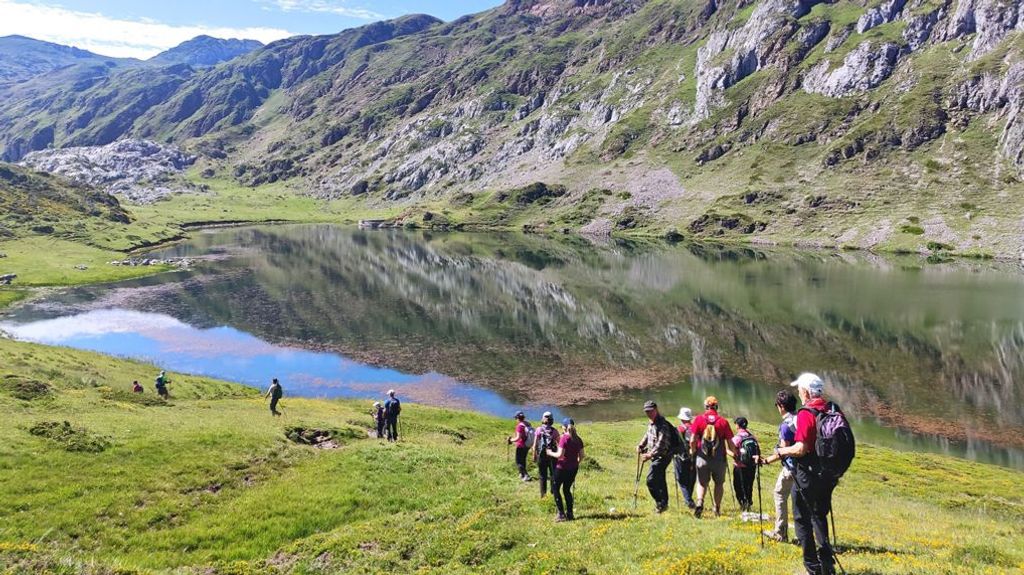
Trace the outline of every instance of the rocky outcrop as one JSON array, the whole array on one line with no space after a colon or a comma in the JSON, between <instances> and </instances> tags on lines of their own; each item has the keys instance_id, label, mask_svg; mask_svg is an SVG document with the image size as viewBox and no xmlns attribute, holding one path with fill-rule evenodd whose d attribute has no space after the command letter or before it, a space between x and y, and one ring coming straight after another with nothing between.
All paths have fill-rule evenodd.
<instances>
[{"instance_id":1,"label":"rocky outcrop","mask_svg":"<svg viewBox=\"0 0 1024 575\"><path fill-rule=\"evenodd\" d=\"M887 0L881 4L870 9L859 18L856 25L856 29L857 33L861 34L875 27L895 20L904 7L906 0Z\"/></svg>"},{"instance_id":2,"label":"rocky outcrop","mask_svg":"<svg viewBox=\"0 0 1024 575\"><path fill-rule=\"evenodd\" d=\"M104 146L57 149L34 152L25 157L22 164L35 170L60 175L72 181L102 189L111 194L120 195L134 203L149 203L176 193L195 190L177 177L194 162L195 158L172 146L164 146L150 141L127 139Z\"/></svg>"},{"instance_id":3,"label":"rocky outcrop","mask_svg":"<svg viewBox=\"0 0 1024 575\"><path fill-rule=\"evenodd\" d=\"M833 97L841 97L868 91L878 86L891 75L895 67L900 51L896 44L886 43L876 46L869 42L864 42L846 56L841 66L833 70L830 69L830 61L826 59L817 64L804 76L802 85L805 91Z\"/></svg>"}]
</instances>

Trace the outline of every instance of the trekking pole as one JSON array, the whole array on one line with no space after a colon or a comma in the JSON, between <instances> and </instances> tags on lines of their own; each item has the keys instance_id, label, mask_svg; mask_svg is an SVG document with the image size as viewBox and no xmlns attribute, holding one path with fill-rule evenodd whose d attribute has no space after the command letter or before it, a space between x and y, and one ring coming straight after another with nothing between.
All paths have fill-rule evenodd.
<instances>
[{"instance_id":1,"label":"trekking pole","mask_svg":"<svg viewBox=\"0 0 1024 575\"><path fill-rule=\"evenodd\" d=\"M758 488L758 496L759 512L758 514L759 522L758 526L760 534L760 541L762 549L764 548L765 544L763 525L763 515L762 496L760 472L760 465L756 465L756 477Z\"/></svg>"},{"instance_id":2,"label":"trekking pole","mask_svg":"<svg viewBox=\"0 0 1024 575\"><path fill-rule=\"evenodd\" d=\"M834 517L834 510L830 507L829 514L831 523L832 531L832 546L834 554L838 554L838 546L836 532Z\"/></svg>"},{"instance_id":3,"label":"trekking pole","mask_svg":"<svg viewBox=\"0 0 1024 575\"><path fill-rule=\"evenodd\" d=\"M637 467L633 500L633 510L637 509L639 487L642 468L643 465L641 461L641 455L638 451L637 456Z\"/></svg>"}]
</instances>

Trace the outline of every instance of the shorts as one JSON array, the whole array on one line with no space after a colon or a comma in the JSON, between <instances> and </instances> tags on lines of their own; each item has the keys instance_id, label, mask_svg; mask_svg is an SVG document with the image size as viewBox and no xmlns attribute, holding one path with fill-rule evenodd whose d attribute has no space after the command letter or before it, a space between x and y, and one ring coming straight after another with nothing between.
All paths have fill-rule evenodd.
<instances>
[{"instance_id":1,"label":"shorts","mask_svg":"<svg viewBox=\"0 0 1024 575\"><path fill-rule=\"evenodd\" d=\"M697 455L696 460L696 467L697 479L700 484L704 486L708 485L712 478L716 484L723 484L725 480L726 468L726 462L724 458L717 458L709 461Z\"/></svg>"}]
</instances>

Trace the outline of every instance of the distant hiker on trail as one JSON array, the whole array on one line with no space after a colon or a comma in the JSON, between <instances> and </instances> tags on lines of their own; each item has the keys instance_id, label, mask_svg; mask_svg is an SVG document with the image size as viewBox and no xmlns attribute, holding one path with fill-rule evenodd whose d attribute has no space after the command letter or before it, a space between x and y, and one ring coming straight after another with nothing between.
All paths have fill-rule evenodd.
<instances>
[{"instance_id":1,"label":"distant hiker on trail","mask_svg":"<svg viewBox=\"0 0 1024 575\"><path fill-rule=\"evenodd\" d=\"M637 451L641 456L641 460L651 462L646 483L649 491L656 504L655 513L662 513L668 509L669 499L669 493L666 482L666 470L680 444L679 435L676 429L659 413L657 405L654 401L647 401L644 405L644 411L650 421L645 436L637 447Z\"/></svg>"},{"instance_id":2,"label":"distant hiker on trail","mask_svg":"<svg viewBox=\"0 0 1024 575\"><path fill-rule=\"evenodd\" d=\"M556 462L552 492L555 500L557 511L556 521L574 521L574 507L573 486L581 463L584 457L584 443L577 434L574 421L568 417L562 420L563 432L558 439L557 447L548 451L548 456Z\"/></svg>"},{"instance_id":3,"label":"distant hiker on trail","mask_svg":"<svg viewBox=\"0 0 1024 575\"><path fill-rule=\"evenodd\" d=\"M715 515L719 516L721 512L721 504L724 492L726 469L726 455L733 456L732 443L733 432L727 420L718 415L718 400L713 396L708 396L704 402L705 412L695 418L691 428L691 450L695 453L697 478L696 503L694 514L698 519L702 516L706 492L711 481L715 482L713 498Z\"/></svg>"},{"instance_id":4,"label":"distant hiker on trail","mask_svg":"<svg viewBox=\"0 0 1024 575\"><path fill-rule=\"evenodd\" d=\"M756 440L747 428L748 420L744 417L737 417L734 422L738 429L732 440L734 448L733 490L742 512L749 512L753 504L753 488L756 477L757 456L760 452L756 448ZM752 441L755 449L746 450L744 445L749 445Z\"/></svg>"},{"instance_id":5,"label":"distant hiker on trail","mask_svg":"<svg viewBox=\"0 0 1024 575\"><path fill-rule=\"evenodd\" d=\"M682 443L678 452L673 458L675 479L682 493L685 503L689 509L694 509L693 491L696 480L693 455L690 450L690 440L692 435L690 428L693 419L692 410L684 406L680 411L678 417L680 424L677 429L682 439Z\"/></svg>"},{"instance_id":6,"label":"distant hiker on trail","mask_svg":"<svg viewBox=\"0 0 1024 575\"><path fill-rule=\"evenodd\" d=\"M373 403L373 409L370 411L374 421L376 432L376 437L382 441L385 437L385 410L381 402L378 401Z\"/></svg>"},{"instance_id":7,"label":"distant hiker on trail","mask_svg":"<svg viewBox=\"0 0 1024 575\"><path fill-rule=\"evenodd\" d=\"M545 412L542 417L541 424L535 432L535 438L532 446L534 453L540 481L540 498L545 497L549 482L553 483L555 474L555 459L550 456L549 452L554 450L558 446L559 434L554 425L552 412Z\"/></svg>"},{"instance_id":8,"label":"distant hiker on trail","mask_svg":"<svg viewBox=\"0 0 1024 575\"><path fill-rule=\"evenodd\" d=\"M803 561L807 572L816 575L834 575L836 561L829 538L828 516L831 511L833 491L855 456L855 442L848 422L838 406L824 399L824 381L815 374L803 373L790 385L797 387L803 407L797 412L793 446L776 448L772 455L762 459L762 463L769 464L784 457L792 457L794 465L794 518L797 538L803 547Z\"/></svg>"},{"instance_id":9,"label":"distant hiker on trail","mask_svg":"<svg viewBox=\"0 0 1024 575\"><path fill-rule=\"evenodd\" d=\"M170 381L166 376L165 370L160 372L155 381L155 387L160 397L166 400L169 399L169 393L167 387Z\"/></svg>"},{"instance_id":10,"label":"distant hiker on trail","mask_svg":"<svg viewBox=\"0 0 1024 575\"><path fill-rule=\"evenodd\" d=\"M277 378L274 378L271 385L265 395L265 398L270 397L270 409L272 416L279 416L282 414L277 411L277 405L283 395L283 389Z\"/></svg>"},{"instance_id":11,"label":"distant hiker on trail","mask_svg":"<svg viewBox=\"0 0 1024 575\"><path fill-rule=\"evenodd\" d=\"M532 428L526 420L525 415L521 410L514 415L516 423L514 434L507 438L507 443L515 445L515 460L519 475L523 482L532 480L527 471L527 458L533 438L534 433Z\"/></svg>"},{"instance_id":12,"label":"distant hiker on trail","mask_svg":"<svg viewBox=\"0 0 1024 575\"><path fill-rule=\"evenodd\" d=\"M776 542L788 542L788 516L789 502L793 495L793 487L794 483L793 468L794 464L791 457L781 457L782 466L774 488L775 518L775 528L771 531L766 531L765 535ZM778 391L775 404L782 418L779 428L779 440L778 447L783 448L793 445L796 427L796 397L786 390Z\"/></svg>"},{"instance_id":13,"label":"distant hiker on trail","mask_svg":"<svg viewBox=\"0 0 1024 575\"><path fill-rule=\"evenodd\" d=\"M397 442L399 437L398 432L398 423L401 412L401 403L396 396L394 389L387 392L388 398L384 404L386 433L388 441Z\"/></svg>"},{"instance_id":14,"label":"distant hiker on trail","mask_svg":"<svg viewBox=\"0 0 1024 575\"><path fill-rule=\"evenodd\" d=\"M136 379L134 382L133 380L133 385L132 392L135 393L143 393L144 389L141 385Z\"/></svg>"}]
</instances>

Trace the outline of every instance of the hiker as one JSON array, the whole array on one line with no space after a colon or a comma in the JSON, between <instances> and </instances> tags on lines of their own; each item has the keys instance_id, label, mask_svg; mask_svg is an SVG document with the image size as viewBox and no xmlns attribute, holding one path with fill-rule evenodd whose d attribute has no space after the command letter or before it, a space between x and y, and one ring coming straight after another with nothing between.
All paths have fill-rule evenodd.
<instances>
[{"instance_id":1,"label":"hiker","mask_svg":"<svg viewBox=\"0 0 1024 575\"><path fill-rule=\"evenodd\" d=\"M680 444L678 432L659 412L656 402L648 400L644 405L644 411L650 422L645 436L637 447L643 461L651 461L646 483L649 491L656 504L655 513L662 513L668 509L669 499L669 493L666 482L666 472L674 454Z\"/></svg>"},{"instance_id":2,"label":"hiker","mask_svg":"<svg viewBox=\"0 0 1024 575\"><path fill-rule=\"evenodd\" d=\"M735 455L733 473L733 490L740 508L741 512L749 512L753 504L753 488L756 477L756 457L760 451L751 450L749 457L742 447L752 441L756 447L756 440L748 429L748 420L744 417L737 417L734 422L738 429L732 440Z\"/></svg>"},{"instance_id":3,"label":"hiker","mask_svg":"<svg viewBox=\"0 0 1024 575\"><path fill-rule=\"evenodd\" d=\"M541 425L536 429L534 442L532 446L536 463L538 467L538 472L540 483L540 498L545 497L549 483L553 484L555 472L555 459L549 456L549 452L554 450L559 444L559 432L555 429L552 412L545 412L542 416Z\"/></svg>"},{"instance_id":4,"label":"hiker","mask_svg":"<svg viewBox=\"0 0 1024 575\"><path fill-rule=\"evenodd\" d=\"M682 407L678 415L680 424L677 429L682 439L682 444L678 452L673 458L675 478L687 506L691 510L695 508L695 504L693 500L693 491L696 479L693 456L690 450L691 433L690 428L693 419L692 410L686 407Z\"/></svg>"},{"instance_id":5,"label":"hiker","mask_svg":"<svg viewBox=\"0 0 1024 575\"><path fill-rule=\"evenodd\" d=\"M265 398L270 397L270 409L272 416L280 416L281 414L276 408L283 395L283 389L277 378L274 378L271 385L265 395Z\"/></svg>"},{"instance_id":6,"label":"hiker","mask_svg":"<svg viewBox=\"0 0 1024 575\"><path fill-rule=\"evenodd\" d=\"M166 375L165 371L161 370L155 381L155 387L157 391L159 396L165 400L169 399L169 394L167 386L170 382Z\"/></svg>"},{"instance_id":7,"label":"hiker","mask_svg":"<svg viewBox=\"0 0 1024 575\"><path fill-rule=\"evenodd\" d=\"M828 518L831 508L833 491L855 455L855 443L848 423L839 406L825 400L823 379L814 374L804 373L791 383L798 391L803 408L797 411L793 445L776 448L770 456L761 459L763 464L769 464L784 457L791 457L794 465L794 520L797 538L802 545L804 565L808 573L815 575L834 575L836 562L829 539Z\"/></svg>"},{"instance_id":8,"label":"hiker","mask_svg":"<svg viewBox=\"0 0 1024 575\"><path fill-rule=\"evenodd\" d=\"M713 396L708 396L704 403L705 412L695 418L691 428L691 449L695 454L695 465L697 477L696 500L694 511L695 517L700 518L703 513L705 496L711 480L715 483L713 496L715 517L720 516L724 489L726 470L726 455L734 457L732 440L733 432L727 420L718 415L719 401Z\"/></svg>"},{"instance_id":9,"label":"hiker","mask_svg":"<svg viewBox=\"0 0 1024 575\"><path fill-rule=\"evenodd\" d=\"M133 383L132 392L135 393L143 393L144 389L141 385L136 379Z\"/></svg>"},{"instance_id":10,"label":"hiker","mask_svg":"<svg viewBox=\"0 0 1024 575\"><path fill-rule=\"evenodd\" d=\"M788 512L789 502L793 494L793 486L794 482L792 457L781 457L781 469L774 487L775 525L773 530L764 532L765 536L777 542L788 542ZM796 397L786 390L778 391L775 404L782 418L779 428L779 441L777 447L784 448L793 445L796 427Z\"/></svg>"},{"instance_id":11,"label":"hiker","mask_svg":"<svg viewBox=\"0 0 1024 575\"><path fill-rule=\"evenodd\" d=\"M557 447L548 451L548 457L555 461L555 467L552 492L556 504L557 514L556 521L574 521L574 505L573 488L580 464L584 457L584 443L577 434L574 421L570 418L565 418L562 422L563 431L557 441Z\"/></svg>"},{"instance_id":12,"label":"hiker","mask_svg":"<svg viewBox=\"0 0 1024 575\"><path fill-rule=\"evenodd\" d=\"M401 411L401 403L395 395L396 391L392 389L387 392L388 398L384 404L385 419L386 435L389 442L398 442L398 422Z\"/></svg>"},{"instance_id":13,"label":"hiker","mask_svg":"<svg viewBox=\"0 0 1024 575\"><path fill-rule=\"evenodd\" d=\"M515 460L520 478L524 482L532 480L527 471L527 458L530 448L531 433L532 429L526 420L525 415L521 410L515 414L514 419L516 423L514 434L507 438L507 443L515 445Z\"/></svg>"},{"instance_id":14,"label":"hiker","mask_svg":"<svg viewBox=\"0 0 1024 575\"><path fill-rule=\"evenodd\" d=\"M382 441L385 437L385 411L382 403L378 401L373 403L373 409L370 411L374 421L376 430L376 437Z\"/></svg>"}]
</instances>

